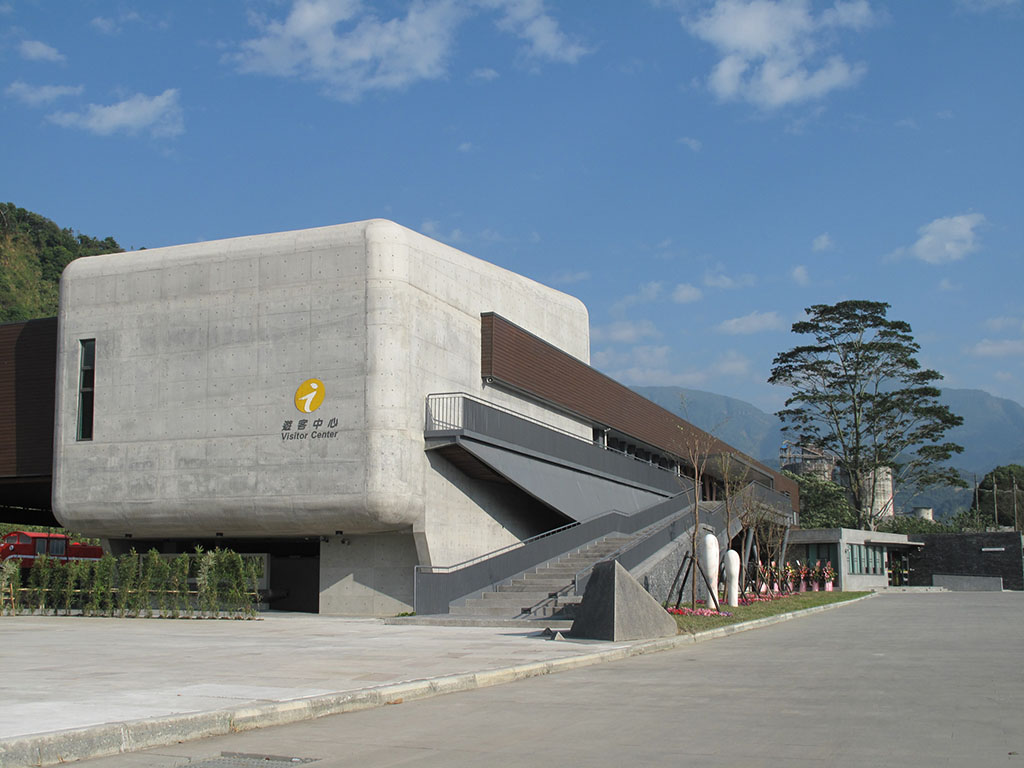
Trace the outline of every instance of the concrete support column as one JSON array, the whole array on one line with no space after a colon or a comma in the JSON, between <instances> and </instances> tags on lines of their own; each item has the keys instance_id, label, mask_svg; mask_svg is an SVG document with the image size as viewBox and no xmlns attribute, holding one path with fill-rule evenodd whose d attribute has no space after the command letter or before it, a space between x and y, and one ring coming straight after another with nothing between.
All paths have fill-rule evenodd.
<instances>
[{"instance_id":1,"label":"concrete support column","mask_svg":"<svg viewBox=\"0 0 1024 768\"><path fill-rule=\"evenodd\" d=\"M375 534L331 536L320 544L320 569L319 612L324 615L387 616L413 610L413 590L414 568L418 562L416 545L412 531Z\"/></svg>"}]
</instances>

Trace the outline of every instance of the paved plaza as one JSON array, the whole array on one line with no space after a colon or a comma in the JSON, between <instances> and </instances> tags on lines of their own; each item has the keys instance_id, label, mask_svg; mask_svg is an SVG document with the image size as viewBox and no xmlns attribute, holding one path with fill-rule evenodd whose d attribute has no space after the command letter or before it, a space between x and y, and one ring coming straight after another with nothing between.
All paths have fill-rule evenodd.
<instances>
[{"instance_id":1,"label":"paved plaza","mask_svg":"<svg viewBox=\"0 0 1024 768\"><path fill-rule=\"evenodd\" d=\"M1024 730L1018 726L1024 698L1024 595L1017 593L885 594L824 612L695 645L465 692L84 762L83 768L173 767L194 764L231 753L315 760L314 766L610 765L791 766L1024 766ZM180 697L180 711L208 706L217 700L310 695L349 686L516 665L608 649L613 645L549 641L502 629L394 626L316 617L272 617L263 622L172 622L14 619L0 621L6 691L0 722L22 717L20 729L53 726L48 714L86 710L85 718L125 717ZM14 667L14 683L40 682L28 690L9 685ZM22 645L32 636L38 644L34 651Z\"/></svg>"}]
</instances>

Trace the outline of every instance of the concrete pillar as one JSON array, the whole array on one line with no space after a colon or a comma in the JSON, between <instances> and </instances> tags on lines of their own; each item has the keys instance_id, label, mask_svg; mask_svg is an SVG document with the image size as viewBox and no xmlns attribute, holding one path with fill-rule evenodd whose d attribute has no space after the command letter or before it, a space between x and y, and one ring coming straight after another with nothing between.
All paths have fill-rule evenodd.
<instances>
[{"instance_id":1,"label":"concrete pillar","mask_svg":"<svg viewBox=\"0 0 1024 768\"><path fill-rule=\"evenodd\" d=\"M390 616L413 610L413 590L414 568L418 561L416 544L412 531L376 534L329 536L320 545L319 613L326 615L374 616Z\"/></svg>"}]
</instances>

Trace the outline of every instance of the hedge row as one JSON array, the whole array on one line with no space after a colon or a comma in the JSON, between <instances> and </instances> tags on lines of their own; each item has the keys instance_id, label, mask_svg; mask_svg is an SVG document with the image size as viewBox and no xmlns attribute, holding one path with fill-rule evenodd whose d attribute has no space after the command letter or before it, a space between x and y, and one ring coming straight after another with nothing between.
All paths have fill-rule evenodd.
<instances>
[{"instance_id":1,"label":"hedge row","mask_svg":"<svg viewBox=\"0 0 1024 768\"><path fill-rule=\"evenodd\" d=\"M245 558L236 552L219 548L207 551L197 548L195 554L185 553L168 559L153 548L143 556L133 551L120 556L104 555L101 559L64 562L43 556L37 557L27 573L18 560L8 560L0 564L0 615L24 613L66 615L76 612L89 616L196 618L255 617L259 596L258 583L262 575L262 559Z\"/></svg>"}]
</instances>

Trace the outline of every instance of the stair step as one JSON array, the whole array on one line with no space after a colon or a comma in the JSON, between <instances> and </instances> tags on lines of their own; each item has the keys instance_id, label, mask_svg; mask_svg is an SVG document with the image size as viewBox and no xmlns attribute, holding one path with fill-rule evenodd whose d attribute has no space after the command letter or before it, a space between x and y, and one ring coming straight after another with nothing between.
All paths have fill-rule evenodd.
<instances>
[{"instance_id":1,"label":"stair step","mask_svg":"<svg viewBox=\"0 0 1024 768\"><path fill-rule=\"evenodd\" d=\"M499 592L542 592L549 593L558 591L568 588L571 584L563 580L552 580L532 579L528 581L518 580L508 584L501 585L498 589Z\"/></svg>"}]
</instances>

